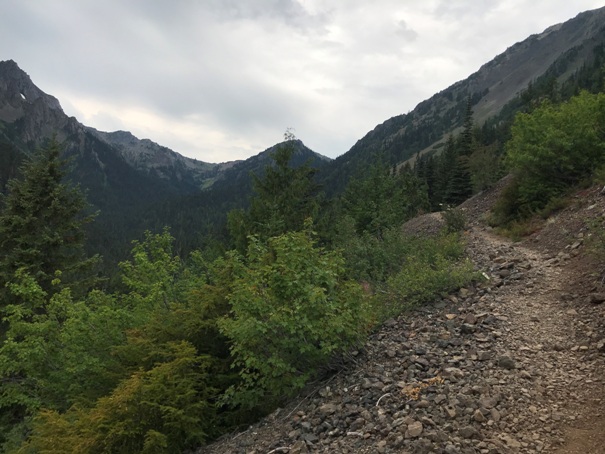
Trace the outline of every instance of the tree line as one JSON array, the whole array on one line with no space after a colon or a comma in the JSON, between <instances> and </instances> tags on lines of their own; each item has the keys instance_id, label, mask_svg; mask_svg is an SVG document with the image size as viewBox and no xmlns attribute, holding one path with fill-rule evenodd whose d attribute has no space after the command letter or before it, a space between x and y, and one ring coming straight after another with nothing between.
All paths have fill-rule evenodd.
<instances>
[{"instance_id":1,"label":"tree line","mask_svg":"<svg viewBox=\"0 0 605 454\"><path fill-rule=\"evenodd\" d=\"M264 177L254 179L255 194L248 209L231 212L229 219L230 242L221 253L194 251L184 257L176 253L171 232L147 233L143 239L134 242L130 258L119 265L120 284L109 291L98 266L100 257L85 254L85 226L94 220L79 189L65 182L66 170L59 143L51 141L22 166L20 178L10 180L0 213L0 309L2 316L0 354L0 440L6 452L178 452L201 445L227 431L255 420L303 389L307 383L343 366L348 351L359 347L368 333L384 319L464 284L475 276L456 234L445 234L434 242L402 237L398 226L426 204L413 174L390 175L376 168L368 182L354 183L338 204L326 204L309 166L291 167L288 142L276 151ZM367 191L377 183L374 195Z\"/></svg>"}]
</instances>

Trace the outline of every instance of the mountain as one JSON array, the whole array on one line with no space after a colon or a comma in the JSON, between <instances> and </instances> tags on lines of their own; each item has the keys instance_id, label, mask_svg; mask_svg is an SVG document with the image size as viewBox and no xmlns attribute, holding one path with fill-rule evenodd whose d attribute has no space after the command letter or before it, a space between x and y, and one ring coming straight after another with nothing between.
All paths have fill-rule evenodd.
<instances>
[{"instance_id":1,"label":"mountain","mask_svg":"<svg viewBox=\"0 0 605 454\"><path fill-rule=\"evenodd\" d=\"M251 189L249 171L259 172L269 161L271 148L247 160L217 164L207 163L185 157L148 139L140 140L127 131L103 132L79 123L76 118L66 116L56 98L43 92L13 60L0 62L0 189L4 188L7 179L15 176L21 160L54 134L63 145L67 154L71 159L71 178L86 191L88 200L99 213L91 232L92 250L119 261L130 248L130 241L139 236L144 229L177 224L178 219L194 216L194 224L208 223L217 224L224 222L227 209L244 206ZM300 163L309 160L322 166L327 159L298 144L295 162ZM207 214L205 221L195 214ZM195 202L204 206L190 206ZM188 213L179 213L186 208Z\"/></svg>"},{"instance_id":2,"label":"mountain","mask_svg":"<svg viewBox=\"0 0 605 454\"><path fill-rule=\"evenodd\" d=\"M0 190L4 187L6 180L15 175L20 159L55 133L73 160L72 178L86 189L88 199L100 213L92 234L94 250L120 258L129 248L129 241L139 236L143 229L157 229L169 224L185 250L200 244L202 237L221 228L230 209L244 207L251 193L251 172L259 174L269 161L270 148L244 161L215 164L190 159L147 139L140 140L127 131L102 132L83 125L63 112L58 100L39 89L14 61L0 62ZM319 170L317 177L329 195L339 194L353 177L362 175L377 159L388 165L399 165L422 153L438 153L448 135L460 131L469 104L474 113L476 126L494 128L510 123L514 114L555 87L568 85L570 90L601 83L603 78L594 68L602 68L605 60L605 8L582 13L565 23L553 26L510 47L464 80L456 83L422 102L411 112L388 119L361 138L348 152L334 160L323 158L296 141L295 165L308 161Z\"/></svg>"},{"instance_id":3,"label":"mountain","mask_svg":"<svg viewBox=\"0 0 605 454\"><path fill-rule=\"evenodd\" d=\"M605 39L605 7L582 13L567 22L549 27L543 33L534 35L512 46L465 79L454 84L417 105L411 112L393 117L378 125L357 142L348 152L334 160L326 169L325 184L331 193L339 193L350 177L363 172L369 162L380 159L389 164L402 163L419 153L438 150L443 144L448 135L459 131L463 123L469 99L473 110L475 124L481 126L485 121L499 116L504 112L511 118L520 106L518 99L531 84L541 80L553 80L559 85L574 77L581 68L595 64L601 64Z\"/></svg>"}]
</instances>

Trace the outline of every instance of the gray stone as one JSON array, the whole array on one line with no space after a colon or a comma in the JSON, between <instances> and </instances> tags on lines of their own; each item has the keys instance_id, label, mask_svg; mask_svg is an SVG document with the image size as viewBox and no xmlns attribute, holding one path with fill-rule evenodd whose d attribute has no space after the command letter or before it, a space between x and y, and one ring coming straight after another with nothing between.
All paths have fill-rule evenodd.
<instances>
[{"instance_id":1,"label":"gray stone","mask_svg":"<svg viewBox=\"0 0 605 454\"><path fill-rule=\"evenodd\" d=\"M477 434L477 430L472 426L466 426L458 429L458 433L462 438L466 439L470 439L476 436Z\"/></svg>"},{"instance_id":2,"label":"gray stone","mask_svg":"<svg viewBox=\"0 0 605 454\"><path fill-rule=\"evenodd\" d=\"M305 454L309 452L309 451L306 444L303 440L300 440L290 447L289 453L292 454Z\"/></svg>"},{"instance_id":3,"label":"gray stone","mask_svg":"<svg viewBox=\"0 0 605 454\"><path fill-rule=\"evenodd\" d=\"M502 356L498 358L498 366L505 369L511 370L516 368L516 364L514 360L509 356Z\"/></svg>"},{"instance_id":4,"label":"gray stone","mask_svg":"<svg viewBox=\"0 0 605 454\"><path fill-rule=\"evenodd\" d=\"M593 293L587 296L587 303L594 304L600 304L604 302L605 302L605 293Z\"/></svg>"},{"instance_id":5,"label":"gray stone","mask_svg":"<svg viewBox=\"0 0 605 454\"><path fill-rule=\"evenodd\" d=\"M471 324L465 323L461 325L460 329L460 333L463 334L471 334L475 332L477 328L473 325Z\"/></svg>"},{"instance_id":6,"label":"gray stone","mask_svg":"<svg viewBox=\"0 0 605 454\"><path fill-rule=\"evenodd\" d=\"M326 416L334 414L338 410L338 406L334 404L328 403L323 405L319 408L319 412L323 415Z\"/></svg>"},{"instance_id":7,"label":"gray stone","mask_svg":"<svg viewBox=\"0 0 605 454\"><path fill-rule=\"evenodd\" d=\"M473 414L473 420L480 423L486 422L487 420L483 414L478 408Z\"/></svg>"},{"instance_id":8,"label":"gray stone","mask_svg":"<svg viewBox=\"0 0 605 454\"><path fill-rule=\"evenodd\" d=\"M412 423L407 426L407 432L410 437L415 438L419 437L422 433L423 431L423 425L421 422L417 421Z\"/></svg>"}]
</instances>

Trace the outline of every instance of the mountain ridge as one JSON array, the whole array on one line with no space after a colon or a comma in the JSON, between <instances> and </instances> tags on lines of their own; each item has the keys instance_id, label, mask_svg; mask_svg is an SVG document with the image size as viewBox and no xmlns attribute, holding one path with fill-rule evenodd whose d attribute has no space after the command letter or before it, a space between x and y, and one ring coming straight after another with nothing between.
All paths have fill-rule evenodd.
<instances>
[{"instance_id":1,"label":"mountain ridge","mask_svg":"<svg viewBox=\"0 0 605 454\"><path fill-rule=\"evenodd\" d=\"M574 71L593 58L594 49L605 44L605 7L597 9L583 12L565 22L551 26L539 34L535 34L510 46L503 52L484 64L476 71L463 80L458 81L421 102L410 112L391 117L375 127L356 142L348 152L336 158L327 170L326 184L330 192L337 193L342 189L342 181L362 172L371 156L392 165L404 163L417 154L437 151L448 136L460 130L466 113L467 101L471 101L474 122L478 125L500 114L504 109L527 89L529 84L550 71L560 83L572 76ZM346 176L340 174L344 169Z\"/></svg>"},{"instance_id":2,"label":"mountain ridge","mask_svg":"<svg viewBox=\"0 0 605 454\"><path fill-rule=\"evenodd\" d=\"M0 189L8 178L15 175L17 161L53 134L66 145L66 153L74 159L73 179L88 191L89 200L101 213L99 218L106 228L136 237L142 229L170 224L178 217L189 217L190 213L174 213L182 206L191 211L190 199L206 205L195 209L211 217L196 221L208 225L225 221L227 210L244 206L251 192L250 172L259 173L270 161L271 147L246 160L217 164L195 161L148 139L139 139L127 131L102 132L86 126L64 113L58 100L35 86L28 75L13 60L0 63L0 162L9 163L0 173ZM474 112L475 125L486 120L496 122L509 121L520 108L519 98L532 82L549 76L559 84L574 76L577 70L594 60L598 50L602 52L605 40L605 12L604 8L583 12L566 22L552 26L513 45L466 78L453 84L417 105L411 112L389 118L362 136L348 152L331 161L301 145L297 165L309 160L320 170L316 178L330 197L341 193L352 178L362 176L373 163L379 161L395 167L421 153L438 153L447 136L460 130L469 101ZM172 213L167 219L155 211L166 203L177 205L165 211Z\"/></svg>"}]
</instances>

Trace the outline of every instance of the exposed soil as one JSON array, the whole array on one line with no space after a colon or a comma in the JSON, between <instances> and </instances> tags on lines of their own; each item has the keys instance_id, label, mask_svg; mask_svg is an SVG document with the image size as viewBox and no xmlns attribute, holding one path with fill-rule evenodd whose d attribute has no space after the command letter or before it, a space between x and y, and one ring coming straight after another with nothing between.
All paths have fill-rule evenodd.
<instances>
[{"instance_id":1,"label":"exposed soil","mask_svg":"<svg viewBox=\"0 0 605 454\"><path fill-rule=\"evenodd\" d=\"M498 236L483 223L484 214L492 205L502 184L494 190L471 199L461 206L468 219L468 255L488 279L386 323L356 356L353 365L243 432L228 436L198 451L202 453L304 453L308 452L345 453L557 453L605 453L605 295L601 263L589 253L590 244L589 220L605 219L605 198L596 187L582 193L566 208L549 219L532 235L518 244ZM431 214L414 220L403 228L409 233L432 234L442 222L439 215Z\"/></svg>"}]
</instances>

